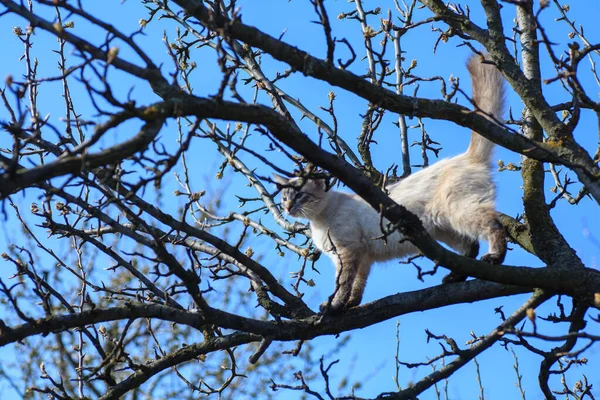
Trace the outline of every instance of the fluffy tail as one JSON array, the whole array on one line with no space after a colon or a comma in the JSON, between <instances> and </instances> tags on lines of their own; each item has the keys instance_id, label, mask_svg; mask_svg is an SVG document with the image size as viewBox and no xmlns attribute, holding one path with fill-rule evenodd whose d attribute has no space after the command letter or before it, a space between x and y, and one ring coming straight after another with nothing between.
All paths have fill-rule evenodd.
<instances>
[{"instance_id":1,"label":"fluffy tail","mask_svg":"<svg viewBox=\"0 0 600 400\"><path fill-rule=\"evenodd\" d=\"M482 63L481 56L472 55L467 62L467 68L470 74L472 82L472 95L477 111L493 116L496 120L501 120L505 105L505 82L500 72L493 65ZM466 153L474 162L486 163L490 162L494 144L477 133L473 130L470 144Z\"/></svg>"}]
</instances>

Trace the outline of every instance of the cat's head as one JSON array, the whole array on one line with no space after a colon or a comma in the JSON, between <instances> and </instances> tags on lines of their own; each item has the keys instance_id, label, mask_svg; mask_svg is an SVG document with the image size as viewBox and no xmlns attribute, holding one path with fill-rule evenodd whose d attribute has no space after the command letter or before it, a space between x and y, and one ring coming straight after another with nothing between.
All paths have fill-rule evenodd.
<instances>
[{"instance_id":1,"label":"cat's head","mask_svg":"<svg viewBox=\"0 0 600 400\"><path fill-rule=\"evenodd\" d=\"M315 215L320 213L325 205L323 201L327 196L329 188L325 179L310 179L294 177L289 179L273 173L273 179L277 186L281 192L281 203L284 210L287 214L293 217L301 217L311 220Z\"/></svg>"}]
</instances>

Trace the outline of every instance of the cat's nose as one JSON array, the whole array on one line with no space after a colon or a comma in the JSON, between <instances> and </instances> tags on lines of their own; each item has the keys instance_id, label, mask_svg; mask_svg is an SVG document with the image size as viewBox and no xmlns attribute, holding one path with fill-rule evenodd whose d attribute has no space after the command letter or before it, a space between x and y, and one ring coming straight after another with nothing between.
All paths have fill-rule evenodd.
<instances>
[{"instance_id":1,"label":"cat's nose","mask_svg":"<svg viewBox=\"0 0 600 400\"><path fill-rule=\"evenodd\" d=\"M289 212L292 207L292 201L290 200L288 200L283 202L284 210L287 212Z\"/></svg>"}]
</instances>

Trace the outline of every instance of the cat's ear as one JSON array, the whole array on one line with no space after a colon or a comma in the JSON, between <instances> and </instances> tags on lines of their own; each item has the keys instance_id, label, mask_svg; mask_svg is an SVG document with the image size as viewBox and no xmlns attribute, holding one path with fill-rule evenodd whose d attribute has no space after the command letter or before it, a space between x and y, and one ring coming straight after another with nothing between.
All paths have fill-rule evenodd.
<instances>
[{"instance_id":1,"label":"cat's ear","mask_svg":"<svg viewBox=\"0 0 600 400\"><path fill-rule=\"evenodd\" d=\"M331 189L338 183L339 179L336 177L331 177L327 182L326 187L326 191L328 191Z\"/></svg>"},{"instance_id":2,"label":"cat's ear","mask_svg":"<svg viewBox=\"0 0 600 400\"><path fill-rule=\"evenodd\" d=\"M315 184L318 188L324 192L326 192L330 190L335 184L337 182L337 178L332 178L326 179L328 178L324 178L320 179L316 179L314 180Z\"/></svg>"},{"instance_id":3,"label":"cat's ear","mask_svg":"<svg viewBox=\"0 0 600 400\"><path fill-rule=\"evenodd\" d=\"M327 192L333 188L338 182L338 178L335 177L331 177L327 179L320 179L318 180L320 185L321 185L324 192Z\"/></svg>"},{"instance_id":4,"label":"cat's ear","mask_svg":"<svg viewBox=\"0 0 600 400\"><path fill-rule=\"evenodd\" d=\"M285 187L289 186L289 180L286 178L280 175L274 173L273 175L273 179L278 189L281 189Z\"/></svg>"},{"instance_id":5,"label":"cat's ear","mask_svg":"<svg viewBox=\"0 0 600 400\"><path fill-rule=\"evenodd\" d=\"M312 163L308 162L303 169L306 174L310 174L314 172L318 169Z\"/></svg>"}]
</instances>

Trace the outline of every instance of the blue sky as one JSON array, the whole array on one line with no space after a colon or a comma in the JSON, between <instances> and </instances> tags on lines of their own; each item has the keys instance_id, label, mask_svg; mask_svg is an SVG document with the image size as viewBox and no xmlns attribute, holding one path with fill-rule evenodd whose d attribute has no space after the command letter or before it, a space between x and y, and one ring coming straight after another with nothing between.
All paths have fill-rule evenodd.
<instances>
[{"instance_id":1,"label":"blue sky","mask_svg":"<svg viewBox=\"0 0 600 400\"><path fill-rule=\"evenodd\" d=\"M529 296L523 295L471 304L461 305L409 315L350 333L353 339L339 356L341 362L331 371L334 388L339 378L351 370L351 381L365 381L356 394L365 397L372 397L381 392L394 390L394 358L396 346L396 322L400 322L399 359L408 362L418 362L437 355L441 348L434 342L426 343L425 329L453 337L460 346L471 338L470 331L480 336L488 333L501 322L494 309L501 304L508 315ZM256 26L277 38L285 30L284 40L322 59L325 55L322 27L311 22L317 18L307 1L247 0L238 2L244 23ZM330 118L317 107L328 105L328 92L333 89L337 96L335 104L340 134L351 146L355 146L367 101L322 82L296 74L281 83L281 88L325 120ZM469 82L464 63L469 54L468 47L456 47L460 42L454 39L432 51L436 36L425 26L405 35L403 42L407 63L414 59L419 60L415 73L421 76L459 76L463 90L469 92ZM598 206L586 198L576 208L563 201L551 212L558 227L588 267L597 268L599 248L592 238L600 238ZM374 267L365 295L364 303L399 292L429 287L440 282L442 273L421 282L417 280L415 268L391 262ZM512 354L496 345L478 358L487 399L518 398ZM137 29L139 19L147 17L139 1L84 2L91 13L128 32ZM212 184L215 193L222 184L213 179L216 167L223 160L216 156L215 146L207 141L198 140L192 143L189 160L194 176L201 177L194 185L198 191ZM378 143L371 148L376 167L381 170L400 162L400 144L397 129L392 123L397 116L388 112L375 138ZM0 66L0 78L12 73L17 81L24 70L18 59L23 50L20 42L12 33L13 26L26 27L20 18L5 16L0 19L0 33L3 38L3 62ZM449 122L425 120L426 129L432 138L443 145L440 158L457 155L468 147L470 132ZM221 78L213 51L203 48L192 55L200 72L191 77L196 95L206 97L216 92ZM170 39L175 37L174 23L162 20L152 24L137 41L159 65L162 61L165 75L173 69L162 41L163 28ZM499 210L512 216L522 213L521 180L518 172L496 173ZM353 44L359 59L364 55L358 22L351 20L337 20L337 14L354 10L354 4L343 1L326 3L335 36L347 38ZM333 289L333 267L325 256L316 264L321 273L308 272L318 286L306 289L305 299L314 310ZM144 83L112 69L109 75L116 93L124 99L131 87L139 105L159 100ZM453 376L448 386L451 399L475 399L478 394L474 364L470 363ZM34 38L34 54L40 59L40 76L57 76L56 59L51 50L57 47L56 40L39 31ZM587 0L573 4L571 13L577 13L577 24L583 25L589 38L600 38L600 29L596 21L600 11L600 2ZM542 398L536 383L540 357L517 351L528 399ZM40 93L42 115L50 114L50 120L59 125L63 110L57 82L43 86ZM245 187L246 179L229 170L224 181L228 186L222 197L225 210L238 211L235 194L255 195L252 189ZM575 133L577 140L593 154L598 140L595 116L584 112L580 125ZM283 259L267 253L264 263L284 282L291 284L288 273L299 268L299 263L292 254ZM110 133L96 147L107 147L131 135L140 124L125 124ZM505 263L511 265L543 266L542 262L513 246ZM74 33L96 44L104 39L104 35L75 18ZM0 227L0 252L11 242L18 227L16 219L10 219ZM550 23L546 28L551 40L562 45L569 41L565 24ZM79 84L73 83L80 113L98 121ZM559 83L543 87L551 104L568 100ZM271 78L286 69L285 65L263 55L263 71ZM428 367L415 370L401 369L400 382L405 385L431 372ZM315 351L326 354L338 339L327 337L314 339ZM439 99L439 84L421 84L418 96ZM596 346L586 353L589 360L588 372L600 369L599 350ZM481 25L485 25L479 2L469 1L472 20ZM163 132L163 143L175 146L175 122L170 122ZM179 200L167 194L160 205L176 215ZM495 158L518 164L520 156L498 148ZM246 155L244 161L257 168L258 175L267 176L272 171ZM598 91L584 61L581 69L592 95ZM511 91L508 102L516 119L523 106ZM273 247L266 239L257 238L251 245L257 250L271 251ZM26 196L14 195L14 201L27 209L33 198L32 190ZM380 5L385 13L394 3L366 0L363 6L370 8ZM171 174L163 183L165 193L170 194L178 186ZM311 138L317 138L315 125L301 120L300 125ZM292 169L293 165L278 154L266 153L285 168ZM356 62L350 70L358 74L366 73L366 62ZM555 311L552 300L538 311L539 316ZM513 6L506 5L503 11L506 23L512 21ZM278 391L277 399L297 398L297 393ZM545 21L551 21L558 15L552 8L542 14ZM266 227L278 229L270 215L261 218ZM0 269L0 276L3 280L13 272L5 263ZM547 327L546 334L558 334L567 330L563 327ZM256 133L250 142L258 150L264 142ZM136 58L122 46L121 56L138 63ZM341 44L335 57L344 59L349 55ZM413 164L420 163L419 149L412 148ZM420 139L419 130L411 130L409 143ZM271 104L266 95L262 92L257 100L263 104ZM414 19L429 17L427 10L419 10ZM600 377L589 374L592 383L600 388ZM370 16L369 23L375 28L379 23L379 17ZM419 398L434 399L434 393L431 389ZM247 100L252 96L251 88L241 89ZM553 76L553 69L544 69L544 78ZM0 138L0 146L5 148L7 139L4 133ZM0 119L7 119L6 111L0 108ZM548 174L547 187L553 186ZM468 104L459 95L459 103ZM572 376L581 376L576 369ZM287 383L294 383L291 374ZM296 118L301 114L291 110ZM553 192L547 191L549 201ZM511 26L504 26L508 34Z\"/></svg>"}]
</instances>

